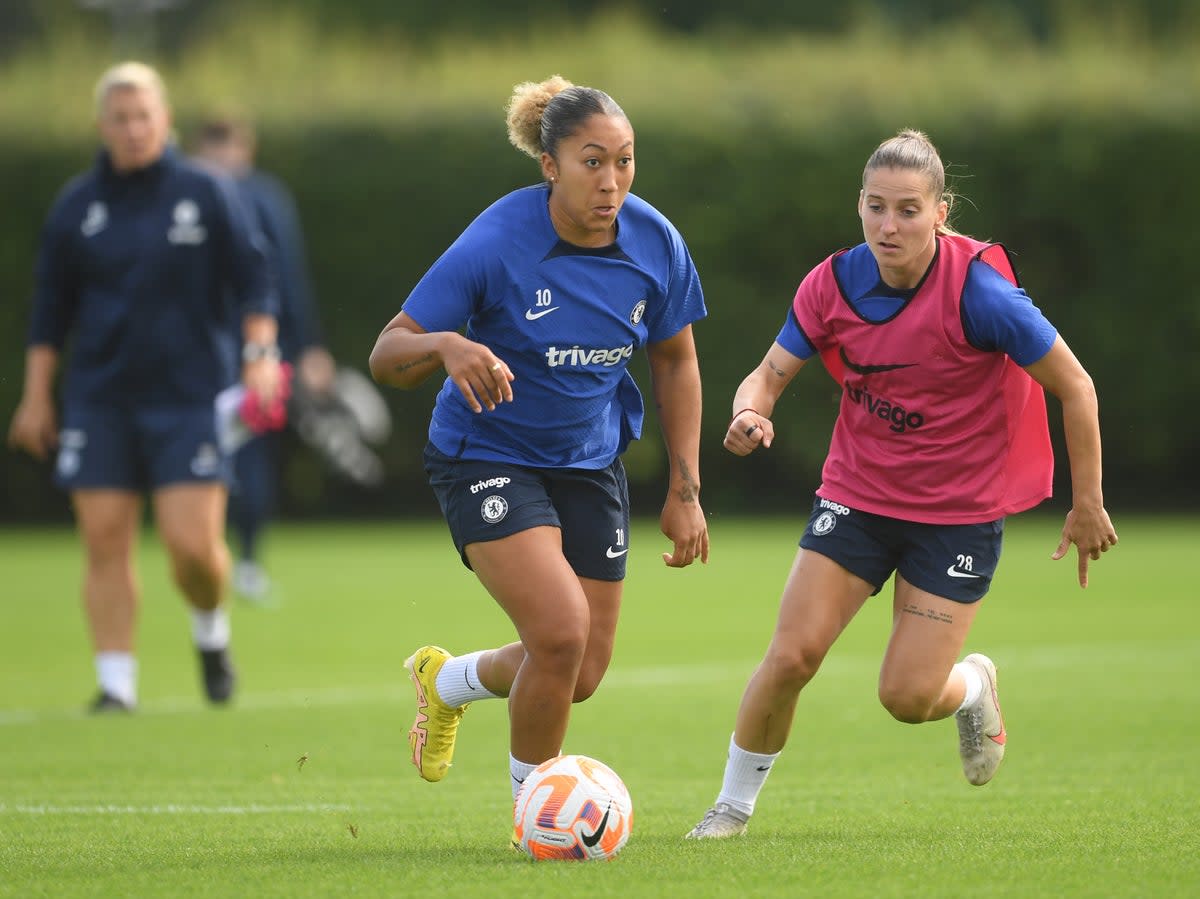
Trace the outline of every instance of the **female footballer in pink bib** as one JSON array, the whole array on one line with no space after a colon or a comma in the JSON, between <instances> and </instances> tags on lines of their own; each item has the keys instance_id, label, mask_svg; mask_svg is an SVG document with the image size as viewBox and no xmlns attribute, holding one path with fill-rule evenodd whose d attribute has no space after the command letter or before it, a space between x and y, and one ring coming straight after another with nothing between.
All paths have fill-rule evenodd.
<instances>
[{"instance_id":1,"label":"female footballer in pink bib","mask_svg":"<svg viewBox=\"0 0 1200 899\"><path fill-rule=\"evenodd\" d=\"M999 561L1004 516L1030 508L1049 496L1053 463L1043 388L1060 400L1074 496L1054 559L1077 547L1079 584L1087 587L1088 566L1119 539L1103 505L1098 404L1092 380L1054 328L1020 288L1004 248L957 234L946 225L951 202L939 153L924 134L906 129L878 146L866 164L858 205L865 241L824 260L803 279L776 342L737 390L724 446L741 457L772 445L774 407L794 376L815 355L843 389L840 407L814 506L784 590L776 628L763 660L751 678L739 707L720 794L688 838L722 838L744 833L765 780L787 740L800 693L851 619L894 573L893 626L879 676L879 700L898 721L915 724L955 716L964 776L975 786L991 781L1003 757L1007 738L997 694L996 665L977 651L957 661Z\"/></svg>"}]
</instances>

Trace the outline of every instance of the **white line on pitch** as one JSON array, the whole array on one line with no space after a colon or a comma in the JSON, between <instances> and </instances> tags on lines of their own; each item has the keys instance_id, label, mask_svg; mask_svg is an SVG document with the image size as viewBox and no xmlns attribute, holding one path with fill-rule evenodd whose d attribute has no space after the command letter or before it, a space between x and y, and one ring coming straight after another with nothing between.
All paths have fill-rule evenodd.
<instances>
[{"instance_id":1,"label":"white line on pitch","mask_svg":"<svg viewBox=\"0 0 1200 899\"><path fill-rule=\"evenodd\" d=\"M18 803L10 805L0 803L0 814L51 815L237 815L337 812L350 810L350 806L340 804L244 805L221 805L209 806L182 804L138 805L99 804L85 805L69 805L25 804Z\"/></svg>"},{"instance_id":2,"label":"white line on pitch","mask_svg":"<svg viewBox=\"0 0 1200 899\"><path fill-rule=\"evenodd\" d=\"M1074 663L1103 658L1112 667L1127 665L1172 671L1186 667L1200 652L1200 641L1189 639L1120 644L1037 645L1021 647L996 648L994 657L1004 665L1029 671L1061 670ZM233 704L235 709L268 711L308 707L329 707L410 702L412 694L406 679L398 676L393 683L373 686L312 688L242 693ZM756 666L758 659L731 662L664 666L622 667L618 664L605 677L602 688L621 689L733 683L740 689ZM0 709L0 727L88 718L84 710L48 710ZM822 678L860 675L878 668L878 658L863 653L830 657L822 666ZM208 711L200 695L153 700L139 705L139 714L192 714Z\"/></svg>"},{"instance_id":3,"label":"white line on pitch","mask_svg":"<svg viewBox=\"0 0 1200 899\"><path fill-rule=\"evenodd\" d=\"M304 688L269 692L247 693L237 696L233 708L248 710L266 710L311 707L327 707L408 702L411 698L411 688L405 680L393 684L376 686L322 688ZM619 689L682 684L715 683L731 678L743 678L752 670L753 662L738 666L723 665L665 666L620 670L614 669L604 680L606 686ZM91 717L83 709L37 711L24 709L0 710L0 727ZM138 714L174 714L204 712L207 708L200 696L163 698L139 704Z\"/></svg>"}]
</instances>

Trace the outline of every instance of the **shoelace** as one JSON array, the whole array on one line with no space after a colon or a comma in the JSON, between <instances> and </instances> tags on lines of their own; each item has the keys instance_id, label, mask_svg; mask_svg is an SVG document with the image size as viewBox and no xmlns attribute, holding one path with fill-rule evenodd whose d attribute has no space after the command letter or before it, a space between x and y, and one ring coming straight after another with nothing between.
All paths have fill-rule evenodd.
<instances>
[{"instance_id":1,"label":"shoelace","mask_svg":"<svg viewBox=\"0 0 1200 899\"><path fill-rule=\"evenodd\" d=\"M727 818L736 823L739 823L732 813L728 805L722 803L710 808L707 812L699 824L698 823L691 833L698 834L708 832L716 822L718 818Z\"/></svg>"},{"instance_id":2,"label":"shoelace","mask_svg":"<svg viewBox=\"0 0 1200 899\"><path fill-rule=\"evenodd\" d=\"M706 832L718 814L718 809L712 806L705 814L701 821L693 829L691 835L699 835Z\"/></svg>"}]
</instances>

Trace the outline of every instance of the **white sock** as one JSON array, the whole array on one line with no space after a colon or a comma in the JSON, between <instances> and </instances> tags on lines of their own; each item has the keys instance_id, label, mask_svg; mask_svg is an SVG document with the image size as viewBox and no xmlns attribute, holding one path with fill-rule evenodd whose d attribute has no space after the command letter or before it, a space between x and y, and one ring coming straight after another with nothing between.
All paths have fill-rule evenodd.
<instances>
[{"instance_id":1,"label":"white sock","mask_svg":"<svg viewBox=\"0 0 1200 899\"><path fill-rule=\"evenodd\" d=\"M958 710L961 711L974 705L981 697L984 685L982 677L976 665L960 662L953 666L953 670L959 672L964 679L965 687L965 693L963 701Z\"/></svg>"},{"instance_id":2,"label":"white sock","mask_svg":"<svg viewBox=\"0 0 1200 899\"><path fill-rule=\"evenodd\" d=\"M229 644L231 628L227 610L223 605L211 610L191 609L193 639L197 648L203 650L218 650L226 648Z\"/></svg>"},{"instance_id":3,"label":"white sock","mask_svg":"<svg viewBox=\"0 0 1200 899\"><path fill-rule=\"evenodd\" d=\"M473 701L499 697L483 686L479 680L477 670L478 659L485 651L481 650L460 656L452 657L445 662L438 673L435 684L438 695L450 708L456 708Z\"/></svg>"},{"instance_id":4,"label":"white sock","mask_svg":"<svg viewBox=\"0 0 1200 899\"><path fill-rule=\"evenodd\" d=\"M530 763L522 762L513 757L510 752L510 771L513 801L515 802L518 793L526 778L541 763Z\"/></svg>"},{"instance_id":5,"label":"white sock","mask_svg":"<svg viewBox=\"0 0 1200 899\"><path fill-rule=\"evenodd\" d=\"M95 666L98 684L102 691L132 705L136 703L136 683L137 661L131 653L121 652L100 652L95 655Z\"/></svg>"},{"instance_id":6,"label":"white sock","mask_svg":"<svg viewBox=\"0 0 1200 899\"><path fill-rule=\"evenodd\" d=\"M757 798L774 763L780 753L760 754L746 751L737 746L731 734L728 757L722 788L716 801L728 804L735 809L749 815L753 813Z\"/></svg>"}]
</instances>

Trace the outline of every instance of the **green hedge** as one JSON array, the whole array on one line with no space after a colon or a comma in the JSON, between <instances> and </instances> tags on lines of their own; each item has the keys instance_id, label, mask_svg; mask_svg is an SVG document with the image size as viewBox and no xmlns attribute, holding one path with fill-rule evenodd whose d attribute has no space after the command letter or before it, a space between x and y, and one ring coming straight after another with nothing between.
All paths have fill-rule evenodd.
<instances>
[{"instance_id":1,"label":"green hedge","mask_svg":"<svg viewBox=\"0 0 1200 899\"><path fill-rule=\"evenodd\" d=\"M1101 395L1107 493L1113 503L1197 505L1200 486L1192 471L1200 443L1192 406L1200 386L1200 308L1187 264L1193 253L1192 197L1200 196L1200 86L1193 39L1160 46L1091 19L1063 47L1036 47L1003 28L951 28L914 37L903 54L879 53L888 31L871 24L835 40L786 32L727 44L706 37L681 42L626 17L489 45L445 35L425 46L366 43L345 33L323 33L290 12L269 23L241 19L165 68L184 134L203 107L238 93L260 114L263 164L293 185L304 218L325 331L339 360L363 369L376 335L432 260L494 197L537 178L537 166L506 144L501 111L513 82L556 72L610 89L632 117L638 136L637 192L671 217L688 241L705 285L711 317L696 328L706 391L702 473L707 508L714 513L796 510L815 485L836 406L835 386L815 368L798 378L776 417L779 438L770 452L740 461L720 449L732 392L771 344L799 279L828 252L862 239L854 209L863 161L878 141L907 125L928 130L951 166L960 230L1009 245L1025 285L1094 376ZM6 199L0 231L0 328L7 351L0 358L0 413L6 420L19 395L23 338L38 227L64 180L91 162L87 90L105 61L87 41L70 31L38 52L28 52L0 70L0 195ZM434 387L389 395L398 428L385 453L390 481L383 492L363 494L332 479L303 451L289 453L284 507L293 514L434 514L418 461ZM1 519L63 519L69 511L44 468L9 452L0 456ZM661 500L663 466L659 441L653 433L626 456L640 511L653 510ZM1069 496L1055 404L1051 407L1060 462L1059 496ZM622 48L622 66L611 68L611 47ZM634 370L646 385L644 360Z\"/></svg>"},{"instance_id":2,"label":"green hedge","mask_svg":"<svg viewBox=\"0 0 1200 899\"><path fill-rule=\"evenodd\" d=\"M946 160L969 166L958 180L960 230L1010 245L1024 284L1093 374L1102 400L1108 493L1128 502L1195 502L1199 497L1192 473L1198 447L1194 403L1200 388L1200 367L1195 364L1200 315L1188 261L1194 238L1189 197L1200 196L1200 171L1182 161L1200 158L1200 128L1133 127L1057 119L1010 126L944 128L936 135ZM709 509L731 513L752 509L791 510L814 486L837 400L833 384L818 369L806 370L780 408L776 445L752 463L734 459L719 448L733 390L773 340L799 278L828 252L861 239L853 204L864 158L881 136L880 127L860 128L837 139L817 143L789 133L689 136L645 122L638 129L639 172L635 190L669 216L685 235L702 275L711 316L696 328L705 386L703 481ZM373 129L266 135L264 164L294 185L312 248L311 257L329 344L342 362L362 368L379 329L397 311L409 287L476 213L498 194L535 179L535 165L505 145L495 130L464 126L385 132ZM13 300L2 307L9 351L0 363L0 407L12 409L20 381L20 342L36 227L65 174L89 161L83 152L7 145L0 153L0 192L9 200L0 241L0 290ZM286 503L293 512L383 513L429 509L418 457L434 389L389 395L399 427L385 454L391 479L383 496L345 490L296 453ZM66 508L33 464L8 454L0 465L10 515L55 517ZM654 435L633 448L627 461L643 510L658 504L662 470L660 444Z\"/></svg>"}]
</instances>

